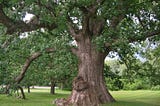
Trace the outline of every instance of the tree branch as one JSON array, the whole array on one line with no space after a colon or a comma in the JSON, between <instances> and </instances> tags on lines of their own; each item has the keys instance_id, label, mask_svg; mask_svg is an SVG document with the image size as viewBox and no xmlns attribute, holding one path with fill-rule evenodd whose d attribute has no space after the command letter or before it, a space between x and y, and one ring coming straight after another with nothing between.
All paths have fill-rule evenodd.
<instances>
[{"instance_id":1,"label":"tree branch","mask_svg":"<svg viewBox=\"0 0 160 106\"><path fill-rule=\"evenodd\" d=\"M55 13L53 8L51 6L49 6L54 4L51 3L50 5L49 4L44 4L40 1L42 0L37 0L39 1L35 1L35 2L40 8L43 7L47 9L49 11L50 11L53 16L56 17L56 13ZM57 4L55 3L54 3L55 6Z\"/></svg>"},{"instance_id":2,"label":"tree branch","mask_svg":"<svg viewBox=\"0 0 160 106\"><path fill-rule=\"evenodd\" d=\"M131 43L137 41L142 41L146 39L147 38L155 36L160 36L160 30L156 30L158 31L148 32L143 35L145 36L139 37L135 38L137 37L134 38L132 37L127 40Z\"/></svg>"},{"instance_id":3,"label":"tree branch","mask_svg":"<svg viewBox=\"0 0 160 106\"><path fill-rule=\"evenodd\" d=\"M156 30L158 31L148 32L143 35L145 36L137 37L133 37L133 36L125 40L128 40L128 43L132 43L137 41L138 42L146 40L146 38L154 37L155 36L159 36L160 38L160 30ZM112 44L118 43L116 42L120 42L120 40L124 41L122 39L116 38L111 40L113 41L110 43L107 42L103 45L107 48L109 48L113 45Z\"/></svg>"},{"instance_id":4,"label":"tree branch","mask_svg":"<svg viewBox=\"0 0 160 106\"><path fill-rule=\"evenodd\" d=\"M120 22L124 19L124 15L122 14L118 16L119 17L114 16L111 21L111 26L114 30Z\"/></svg>"},{"instance_id":5,"label":"tree branch","mask_svg":"<svg viewBox=\"0 0 160 106\"><path fill-rule=\"evenodd\" d=\"M2 49L9 47L8 46L11 42L11 40L15 37L11 36L10 38L6 39L2 45L1 46Z\"/></svg>"},{"instance_id":6,"label":"tree branch","mask_svg":"<svg viewBox=\"0 0 160 106\"><path fill-rule=\"evenodd\" d=\"M27 70L32 62L36 59L42 55L42 52L36 52L34 53L29 57L26 59L25 63L22 68L20 74L15 78L15 82L18 84L22 81L24 77ZM44 51L47 53L51 53L55 51L54 48L46 48Z\"/></svg>"},{"instance_id":7,"label":"tree branch","mask_svg":"<svg viewBox=\"0 0 160 106\"><path fill-rule=\"evenodd\" d=\"M124 9L125 10L129 9L128 8L128 6L124 6L124 2L125 1L121 0L119 2L119 6L118 4L117 9L118 15L117 16L113 16L113 18L111 20L111 28L116 29L117 26L125 17Z\"/></svg>"},{"instance_id":8,"label":"tree branch","mask_svg":"<svg viewBox=\"0 0 160 106\"><path fill-rule=\"evenodd\" d=\"M68 14L67 19L68 20L67 24L70 35L77 41L80 39L81 34L79 33L82 31L75 26L74 25L73 21L72 20Z\"/></svg>"},{"instance_id":9,"label":"tree branch","mask_svg":"<svg viewBox=\"0 0 160 106\"><path fill-rule=\"evenodd\" d=\"M69 16L67 17L68 21L68 25L69 33L70 33L72 37L76 37L77 34L75 28L73 27L73 23L70 17Z\"/></svg>"},{"instance_id":10,"label":"tree branch","mask_svg":"<svg viewBox=\"0 0 160 106\"><path fill-rule=\"evenodd\" d=\"M5 14L3 10L3 6L1 7L0 8L0 23L7 27L7 32L5 33L10 34L12 34L16 32L20 32L20 33L33 31L41 28L46 28L50 30L52 30L58 27L57 26L55 23L53 23L50 25L48 25L44 23L35 24L29 23L28 24L21 20L17 21L14 20L10 18Z\"/></svg>"}]
</instances>

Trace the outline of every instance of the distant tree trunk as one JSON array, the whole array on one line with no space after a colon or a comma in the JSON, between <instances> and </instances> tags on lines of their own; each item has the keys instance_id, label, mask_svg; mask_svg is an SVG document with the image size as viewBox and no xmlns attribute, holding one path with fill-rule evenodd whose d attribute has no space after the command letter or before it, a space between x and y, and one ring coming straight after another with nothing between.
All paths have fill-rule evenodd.
<instances>
[{"instance_id":1,"label":"distant tree trunk","mask_svg":"<svg viewBox=\"0 0 160 106\"><path fill-rule=\"evenodd\" d=\"M108 90L105 85L105 82L103 74L104 66L104 60L109 51L104 53L97 50L93 44L92 46L91 39L87 38L80 40L82 42L77 42L78 46L78 49L75 50L74 48L73 52L78 56L79 60L78 72L78 76L74 79L73 84L73 89L71 95L67 100L63 102L60 100L61 104L62 102L64 106L66 106L66 104L71 104L74 106L97 106L104 103L111 102L115 101L115 100L110 94ZM55 101L55 103L59 106L59 101Z\"/></svg>"},{"instance_id":2,"label":"distant tree trunk","mask_svg":"<svg viewBox=\"0 0 160 106\"><path fill-rule=\"evenodd\" d=\"M20 89L22 97L20 98L25 99L26 99L24 91L22 87L20 86L17 87Z\"/></svg>"},{"instance_id":3,"label":"distant tree trunk","mask_svg":"<svg viewBox=\"0 0 160 106\"><path fill-rule=\"evenodd\" d=\"M5 90L5 94L9 94L10 84L8 84L7 86L6 84Z\"/></svg>"},{"instance_id":4,"label":"distant tree trunk","mask_svg":"<svg viewBox=\"0 0 160 106\"><path fill-rule=\"evenodd\" d=\"M53 80L51 80L51 85L50 94L55 94L55 81Z\"/></svg>"},{"instance_id":5,"label":"distant tree trunk","mask_svg":"<svg viewBox=\"0 0 160 106\"><path fill-rule=\"evenodd\" d=\"M30 92L30 86L29 85L27 86L28 92L29 94Z\"/></svg>"},{"instance_id":6,"label":"distant tree trunk","mask_svg":"<svg viewBox=\"0 0 160 106\"><path fill-rule=\"evenodd\" d=\"M60 87L61 90L65 89L64 88L64 82L61 82Z\"/></svg>"}]
</instances>

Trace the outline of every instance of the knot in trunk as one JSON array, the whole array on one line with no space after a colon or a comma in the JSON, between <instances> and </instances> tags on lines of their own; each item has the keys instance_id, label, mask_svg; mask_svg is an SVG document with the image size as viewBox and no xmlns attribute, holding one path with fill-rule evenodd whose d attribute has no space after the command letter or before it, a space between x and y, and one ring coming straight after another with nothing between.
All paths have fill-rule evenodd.
<instances>
[{"instance_id":1,"label":"knot in trunk","mask_svg":"<svg viewBox=\"0 0 160 106\"><path fill-rule=\"evenodd\" d=\"M61 99L55 99L53 102L53 104L56 104L56 106L70 106L67 104L67 100L63 98L59 98Z\"/></svg>"},{"instance_id":2,"label":"knot in trunk","mask_svg":"<svg viewBox=\"0 0 160 106\"><path fill-rule=\"evenodd\" d=\"M79 76L75 78L73 82L73 89L77 91L78 92L83 91L89 88L89 84L85 81L84 80L81 76Z\"/></svg>"}]
</instances>

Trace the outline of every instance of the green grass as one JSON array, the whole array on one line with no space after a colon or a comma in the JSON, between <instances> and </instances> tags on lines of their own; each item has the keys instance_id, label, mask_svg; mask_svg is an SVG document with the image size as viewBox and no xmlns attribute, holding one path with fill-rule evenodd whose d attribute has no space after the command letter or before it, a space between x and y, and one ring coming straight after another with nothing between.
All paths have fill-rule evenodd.
<instances>
[{"instance_id":1,"label":"green grass","mask_svg":"<svg viewBox=\"0 0 160 106\"><path fill-rule=\"evenodd\" d=\"M63 91L57 90L55 95L53 95L49 94L49 89L35 89L31 90L31 93L25 93L27 98L26 100L18 99L13 96L0 95L0 106L55 106L52 103L52 101L56 98L62 98L66 97L71 93L68 91Z\"/></svg>"},{"instance_id":2,"label":"green grass","mask_svg":"<svg viewBox=\"0 0 160 106\"><path fill-rule=\"evenodd\" d=\"M26 100L16 99L16 98L12 96L0 95L0 106L55 106L52 103L52 101L56 98L61 98L68 97L70 93L69 91L62 91L58 90L56 91L56 95L50 95L49 93L49 89L33 89L30 94L26 93L27 100L26 98ZM101 106L160 106L160 91L155 91L141 90L139 91L114 91L110 93L114 96L113 97L118 101L114 103L105 104Z\"/></svg>"},{"instance_id":3,"label":"green grass","mask_svg":"<svg viewBox=\"0 0 160 106\"><path fill-rule=\"evenodd\" d=\"M103 105L101 106L160 106L160 91L154 91L144 90L141 90L137 91L114 91L110 93L112 94L115 99L116 97L117 102Z\"/></svg>"}]
</instances>

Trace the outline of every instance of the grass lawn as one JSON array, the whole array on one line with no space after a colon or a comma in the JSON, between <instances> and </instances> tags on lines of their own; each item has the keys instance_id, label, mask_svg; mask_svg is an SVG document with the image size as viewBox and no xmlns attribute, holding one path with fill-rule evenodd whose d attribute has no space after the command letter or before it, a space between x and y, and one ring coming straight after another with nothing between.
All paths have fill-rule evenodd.
<instances>
[{"instance_id":1,"label":"grass lawn","mask_svg":"<svg viewBox=\"0 0 160 106\"><path fill-rule=\"evenodd\" d=\"M56 95L50 95L49 93L49 89L32 89L30 94L26 93L27 100L16 99L15 97L10 97L12 96L7 97L6 95L0 95L0 106L55 106L51 104L54 99L57 98L62 98L66 97L71 93L68 91L62 91L58 90L56 91ZM105 104L101 106L160 106L160 91L155 91L141 90L139 91L115 91L111 92L111 93L117 101L116 103Z\"/></svg>"},{"instance_id":2,"label":"grass lawn","mask_svg":"<svg viewBox=\"0 0 160 106\"><path fill-rule=\"evenodd\" d=\"M114 91L110 93L114 96L113 97L118 101L115 103L111 103L107 105L108 104L102 105L105 106L160 106L160 91L154 91L144 90L141 90L137 91Z\"/></svg>"}]
</instances>

